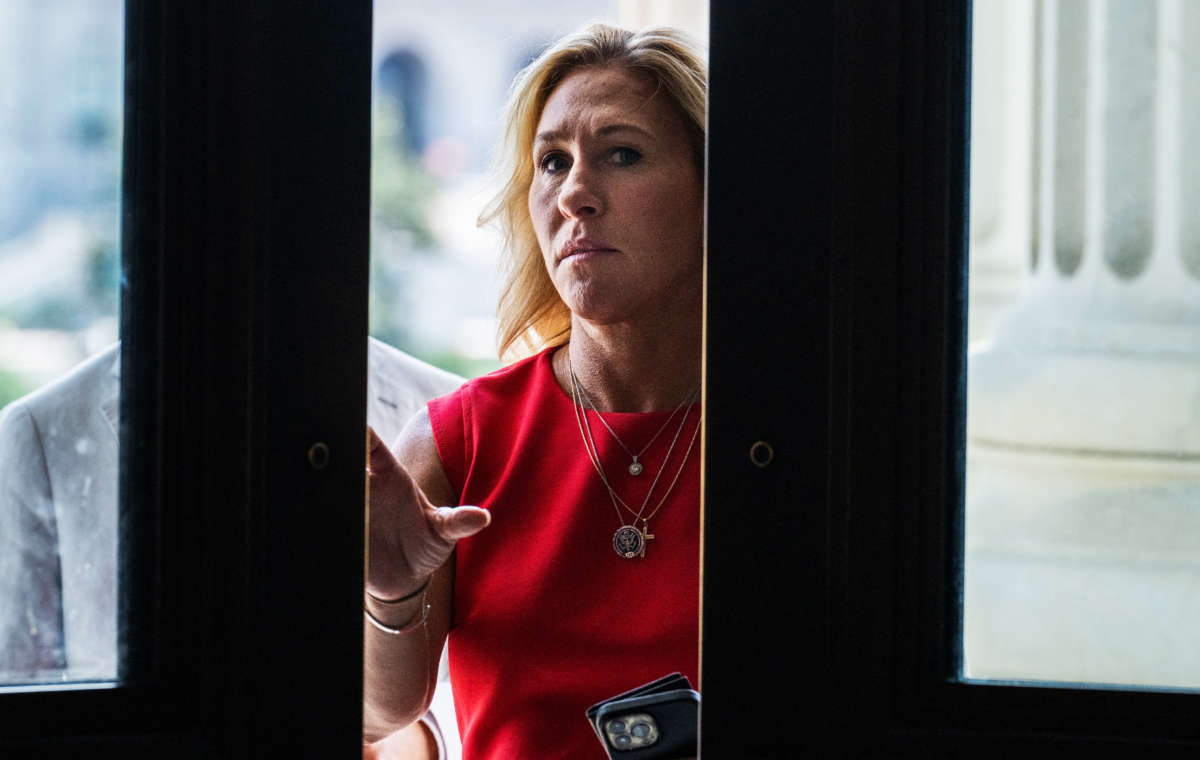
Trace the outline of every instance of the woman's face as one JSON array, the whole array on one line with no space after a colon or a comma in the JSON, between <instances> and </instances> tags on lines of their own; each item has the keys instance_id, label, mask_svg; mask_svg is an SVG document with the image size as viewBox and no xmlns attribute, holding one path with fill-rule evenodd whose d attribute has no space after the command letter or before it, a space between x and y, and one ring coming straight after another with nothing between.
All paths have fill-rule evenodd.
<instances>
[{"instance_id":1,"label":"woman's face","mask_svg":"<svg viewBox=\"0 0 1200 760\"><path fill-rule=\"evenodd\" d=\"M534 174L528 197L529 210L549 275L561 297L576 316L598 323L626 322L654 316L657 310L678 308L681 299L698 300L701 279L703 198L702 181L682 118L650 79L620 67L584 68L569 75L553 92L543 108L532 150Z\"/></svg>"}]
</instances>

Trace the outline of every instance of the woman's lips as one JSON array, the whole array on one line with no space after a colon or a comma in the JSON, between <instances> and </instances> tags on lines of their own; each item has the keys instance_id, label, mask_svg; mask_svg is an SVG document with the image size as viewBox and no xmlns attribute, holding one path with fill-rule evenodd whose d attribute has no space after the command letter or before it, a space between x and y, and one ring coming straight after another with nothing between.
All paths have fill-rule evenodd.
<instances>
[{"instance_id":1,"label":"woman's lips","mask_svg":"<svg viewBox=\"0 0 1200 760\"><path fill-rule=\"evenodd\" d=\"M614 249L600 248L595 249L580 249L574 250L568 253L563 257L562 261L598 254L614 252Z\"/></svg>"},{"instance_id":2,"label":"woman's lips","mask_svg":"<svg viewBox=\"0 0 1200 760\"><path fill-rule=\"evenodd\" d=\"M559 257L559 261L563 261L571 258L593 254L617 252L617 249L611 247L603 243L586 240L569 243L563 247Z\"/></svg>"}]
</instances>

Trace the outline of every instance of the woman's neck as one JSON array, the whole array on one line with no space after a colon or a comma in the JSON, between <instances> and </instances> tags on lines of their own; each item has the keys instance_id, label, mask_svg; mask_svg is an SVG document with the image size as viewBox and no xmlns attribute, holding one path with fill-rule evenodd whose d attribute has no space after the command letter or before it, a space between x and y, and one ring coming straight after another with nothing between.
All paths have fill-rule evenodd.
<instances>
[{"instance_id":1,"label":"woman's neck","mask_svg":"<svg viewBox=\"0 0 1200 760\"><path fill-rule=\"evenodd\" d=\"M649 327L622 323L597 325L578 318L573 318L570 344L554 356L555 371L561 385L570 394L572 369L591 401L602 411L635 412L661 411L675 408L699 386L701 365L701 337L700 320L698 312L692 319L676 320L674 324Z\"/></svg>"}]
</instances>

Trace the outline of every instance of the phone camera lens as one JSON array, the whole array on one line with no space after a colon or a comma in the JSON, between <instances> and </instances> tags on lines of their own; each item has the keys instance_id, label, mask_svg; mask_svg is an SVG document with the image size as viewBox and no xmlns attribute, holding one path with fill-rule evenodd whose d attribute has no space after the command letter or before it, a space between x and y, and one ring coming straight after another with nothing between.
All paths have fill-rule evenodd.
<instances>
[{"instance_id":1,"label":"phone camera lens","mask_svg":"<svg viewBox=\"0 0 1200 760\"><path fill-rule=\"evenodd\" d=\"M613 720L608 723L608 730L614 733L623 733L627 730L624 722L619 720Z\"/></svg>"},{"instance_id":2,"label":"phone camera lens","mask_svg":"<svg viewBox=\"0 0 1200 760\"><path fill-rule=\"evenodd\" d=\"M650 733L650 727L645 723L638 722L634 724L631 729L631 733L636 737L641 738L646 738Z\"/></svg>"},{"instance_id":3,"label":"phone camera lens","mask_svg":"<svg viewBox=\"0 0 1200 760\"><path fill-rule=\"evenodd\" d=\"M613 738L613 744L619 748L627 748L632 745L633 739L627 734L621 734Z\"/></svg>"}]
</instances>

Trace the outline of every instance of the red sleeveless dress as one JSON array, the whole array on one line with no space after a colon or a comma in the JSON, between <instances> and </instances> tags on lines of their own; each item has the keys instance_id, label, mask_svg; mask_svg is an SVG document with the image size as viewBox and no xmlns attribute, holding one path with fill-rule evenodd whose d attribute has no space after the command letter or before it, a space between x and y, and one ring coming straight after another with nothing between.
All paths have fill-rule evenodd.
<instances>
[{"instance_id":1,"label":"red sleeveless dress","mask_svg":"<svg viewBox=\"0 0 1200 760\"><path fill-rule=\"evenodd\" d=\"M623 559L612 547L617 528L635 523L633 513L616 511L585 450L569 396L557 384L550 363L550 349L473 381L428 404L435 441L449 481L460 494L460 503L487 507L493 515L488 529L457 544L452 627L448 638L450 673L465 760L536 760L604 758L604 753L584 714L589 705L671 672L680 671L698 685L700 443L697 438L672 492L650 521L645 557ZM610 483L636 513L676 434L682 410L663 430L640 460L646 467L639 477L628 474L630 459L592 412L588 412L595 443ZM604 414L604 418L633 452L642 448L671 415L667 412ZM644 514L652 513L677 471L699 422L699 408L693 406Z\"/></svg>"}]
</instances>

